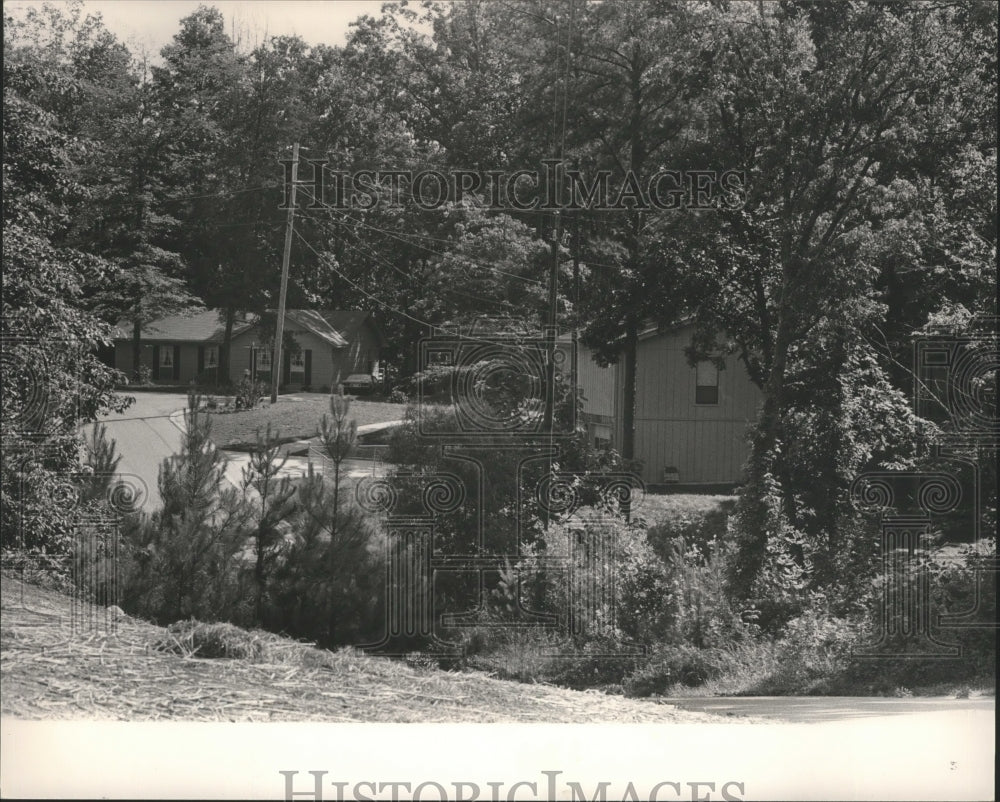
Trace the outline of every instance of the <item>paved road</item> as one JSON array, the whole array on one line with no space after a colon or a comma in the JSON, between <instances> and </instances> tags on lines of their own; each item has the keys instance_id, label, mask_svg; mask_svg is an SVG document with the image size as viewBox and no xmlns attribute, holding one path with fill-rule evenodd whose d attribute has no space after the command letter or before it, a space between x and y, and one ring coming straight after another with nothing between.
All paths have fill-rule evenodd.
<instances>
[{"instance_id":1,"label":"paved road","mask_svg":"<svg viewBox=\"0 0 1000 802\"><path fill-rule=\"evenodd\" d=\"M158 489L158 473L162 461L179 450L183 432L183 420L171 419L171 414L183 409L186 404L186 395L178 393L136 392L135 403L123 413L109 414L102 419L109 436L116 440L118 452L122 457L118 471L127 477L129 484L136 480L145 491L142 509L149 513L163 505Z\"/></svg>"},{"instance_id":2,"label":"paved road","mask_svg":"<svg viewBox=\"0 0 1000 802\"><path fill-rule=\"evenodd\" d=\"M662 700L683 709L730 716L742 716L796 723L815 723L874 717L894 716L903 714L989 712L995 711L995 697L978 697L967 699L940 697L706 697L691 698L677 697Z\"/></svg>"},{"instance_id":3,"label":"paved road","mask_svg":"<svg viewBox=\"0 0 1000 802\"><path fill-rule=\"evenodd\" d=\"M106 425L109 436L116 440L118 453L123 456L118 468L130 484L138 483L143 492L142 509L149 513L163 505L158 489L158 476L161 463L180 449L183 431L182 411L186 403L186 395L178 393L160 393L142 392L135 394L135 403L123 413L106 415L101 421ZM344 462L343 469L351 480L374 474L384 476L384 465L374 460L351 459ZM225 478L236 487L241 486L242 470L249 458L246 454L224 451L227 460ZM295 477L305 475L309 459L291 457L281 473ZM381 428L386 424L375 424L358 430ZM317 470L323 471L322 460L315 459Z\"/></svg>"}]
</instances>

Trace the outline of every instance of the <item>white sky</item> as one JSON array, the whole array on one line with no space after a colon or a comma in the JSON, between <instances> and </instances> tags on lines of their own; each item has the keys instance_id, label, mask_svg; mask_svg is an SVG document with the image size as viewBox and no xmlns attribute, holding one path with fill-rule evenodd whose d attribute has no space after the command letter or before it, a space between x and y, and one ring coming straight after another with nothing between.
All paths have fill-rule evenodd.
<instances>
[{"instance_id":1,"label":"white sky","mask_svg":"<svg viewBox=\"0 0 1000 802\"><path fill-rule=\"evenodd\" d=\"M244 30L243 43L253 44L267 35L298 35L311 45L322 44L339 45L344 43L350 22L365 14L378 17L383 0L84 0L84 13L100 13L109 29L134 50L144 47L150 55L156 55L162 47L170 41L179 28L179 21L203 4L219 8L226 20L227 30L231 35ZM4 10L16 14L18 10L42 5L42 0L4 0ZM64 0L50 0L58 5Z\"/></svg>"}]
</instances>

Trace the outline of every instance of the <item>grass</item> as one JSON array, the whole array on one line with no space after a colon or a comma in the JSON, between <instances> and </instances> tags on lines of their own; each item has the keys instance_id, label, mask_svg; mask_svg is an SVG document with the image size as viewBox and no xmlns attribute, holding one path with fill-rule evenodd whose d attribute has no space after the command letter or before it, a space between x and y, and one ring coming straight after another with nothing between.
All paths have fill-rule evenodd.
<instances>
[{"instance_id":1,"label":"grass","mask_svg":"<svg viewBox=\"0 0 1000 802\"><path fill-rule=\"evenodd\" d=\"M56 590L27 584L6 571L1 585L3 614L0 618L0 706L2 715L25 719L183 720L189 721L476 722L627 723L712 722L720 719L651 701L504 681L481 673L455 673L429 667L416 658L408 662L365 655L350 648L332 652L266 632L246 630L226 624L180 623L166 629L104 608L82 605Z\"/></svg>"},{"instance_id":2,"label":"grass","mask_svg":"<svg viewBox=\"0 0 1000 802\"><path fill-rule=\"evenodd\" d=\"M221 448L244 448L255 443L257 430L264 432L269 422L282 443L313 437L318 434L320 421L324 413L329 413L329 395L316 393L300 393L280 397L277 403L245 411L211 414L213 441ZM351 403L350 416L360 426L403 419L406 405L383 402L356 400Z\"/></svg>"},{"instance_id":3,"label":"grass","mask_svg":"<svg viewBox=\"0 0 1000 802\"><path fill-rule=\"evenodd\" d=\"M636 511L636 515L644 519L651 526L669 523L684 517L695 518L725 511L731 512L736 500L733 495L687 494L650 494L645 496L640 507Z\"/></svg>"}]
</instances>

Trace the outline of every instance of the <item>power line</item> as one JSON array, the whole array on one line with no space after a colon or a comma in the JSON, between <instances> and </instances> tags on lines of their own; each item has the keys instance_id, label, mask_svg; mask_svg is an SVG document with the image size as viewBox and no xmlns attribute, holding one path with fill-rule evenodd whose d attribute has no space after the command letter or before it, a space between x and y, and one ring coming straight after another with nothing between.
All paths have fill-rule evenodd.
<instances>
[{"instance_id":1,"label":"power line","mask_svg":"<svg viewBox=\"0 0 1000 802\"><path fill-rule=\"evenodd\" d=\"M455 289L448 287L443 287L442 290L451 294L458 295L482 302L513 308L514 305L510 302L502 299L493 299ZM359 241L354 244L362 248L377 261L403 276L407 280L414 280L415 277L407 274L401 269L390 261L378 254L364 243ZM347 223L332 218L329 222L347 227ZM315 221L315 218L309 217Z\"/></svg>"},{"instance_id":2,"label":"power line","mask_svg":"<svg viewBox=\"0 0 1000 802\"><path fill-rule=\"evenodd\" d=\"M338 222L333 217L333 211L341 211L352 222L361 227L389 236L410 247L415 247L440 257L447 257L449 254L407 240L402 237L410 235L392 231L368 224L356 218L349 216L346 210L335 210L325 205L321 207L330 215L333 222ZM543 282L506 271L491 265L466 257L469 262L484 269L524 282L544 286ZM449 244L454 243L450 240L415 234L413 236ZM308 196L315 201L316 199L306 191Z\"/></svg>"},{"instance_id":3,"label":"power line","mask_svg":"<svg viewBox=\"0 0 1000 802\"><path fill-rule=\"evenodd\" d=\"M387 302L369 292L348 277L329 261L325 255L316 250L300 232L294 231L295 236L318 258L330 269L366 297L375 302L387 310L429 328L433 331L438 331L453 337L471 342L508 347L510 342L505 342L467 335L455 331L451 331L440 325L413 316L393 306Z\"/></svg>"}]
</instances>

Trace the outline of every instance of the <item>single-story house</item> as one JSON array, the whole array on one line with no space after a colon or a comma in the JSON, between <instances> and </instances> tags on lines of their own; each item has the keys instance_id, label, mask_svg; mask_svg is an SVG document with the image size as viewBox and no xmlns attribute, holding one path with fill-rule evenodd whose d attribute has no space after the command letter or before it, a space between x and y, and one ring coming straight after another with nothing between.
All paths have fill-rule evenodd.
<instances>
[{"instance_id":1,"label":"single-story house","mask_svg":"<svg viewBox=\"0 0 1000 802\"><path fill-rule=\"evenodd\" d=\"M265 335L258 317L250 315L239 318L233 327L229 376L220 376L220 351L224 340L225 326L223 314L216 310L206 310L190 314L177 314L152 321L144 326L141 333L140 363L148 368L153 382L176 385L196 381L207 384L235 382L247 373L264 382L270 382L274 354L270 333ZM380 372L380 355L385 343L384 336L371 313L362 311L286 309L281 385L290 390L313 389L326 392L340 383L356 388L372 385ZM133 361L132 325L122 321L114 331L114 367L131 376Z\"/></svg>"},{"instance_id":2,"label":"single-story house","mask_svg":"<svg viewBox=\"0 0 1000 802\"><path fill-rule=\"evenodd\" d=\"M721 371L712 360L690 366L684 349L690 345L693 324L687 323L663 330L651 326L640 332L637 348L634 457L642 462L642 480L648 485L672 484L733 486L740 483L749 448L746 436L748 427L756 421L763 394L751 380L743 364L734 356L725 357ZM624 362L602 367L595 362L592 351L581 344L577 350L577 383L584 397L583 421L594 445L620 448L623 440ZM569 335L561 338L561 347L568 348Z\"/></svg>"}]
</instances>

